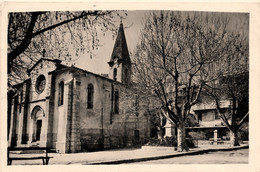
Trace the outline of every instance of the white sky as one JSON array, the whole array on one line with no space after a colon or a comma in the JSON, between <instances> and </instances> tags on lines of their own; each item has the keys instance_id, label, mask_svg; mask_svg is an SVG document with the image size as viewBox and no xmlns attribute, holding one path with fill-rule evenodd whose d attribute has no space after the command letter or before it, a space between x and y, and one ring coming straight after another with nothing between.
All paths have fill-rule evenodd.
<instances>
[{"instance_id":1,"label":"white sky","mask_svg":"<svg viewBox=\"0 0 260 172\"><path fill-rule=\"evenodd\" d=\"M94 56L90 59L90 55L86 53L80 56L80 57L76 62L76 66L95 73L100 74L108 73L109 69L109 67L107 63L109 61L112 54L113 49L116 37L113 40L112 33L106 31L106 35L100 37L100 43L102 46L98 48L98 50L94 52ZM127 11L127 14L126 18L122 20L124 28L127 43L128 47L129 53L134 51L140 35L140 32L143 26L143 22L145 15L149 11ZM114 24L119 27L120 22L120 18L119 17L116 23Z\"/></svg>"},{"instance_id":2,"label":"white sky","mask_svg":"<svg viewBox=\"0 0 260 172\"><path fill-rule=\"evenodd\" d=\"M102 46L97 48L99 50L94 50L92 58L90 58L90 54L85 53L80 55L77 61L75 61L76 66L94 73L101 74L105 74L109 72L109 67L107 63L110 59L113 49L116 37L113 39L112 33L108 31L105 35L99 34L100 43ZM130 52L134 52L136 46L139 39L141 30L143 27L146 15L152 11L127 11L127 15L123 22L125 34L129 52L131 59L132 57ZM244 21L248 20L245 15L237 13L230 13L228 14L231 19L229 26L228 26L230 30L242 30L246 28L248 31L248 23ZM120 21L119 16L116 21L115 25L119 27ZM218 15L222 15L219 12ZM72 52L71 54L76 54Z\"/></svg>"}]
</instances>

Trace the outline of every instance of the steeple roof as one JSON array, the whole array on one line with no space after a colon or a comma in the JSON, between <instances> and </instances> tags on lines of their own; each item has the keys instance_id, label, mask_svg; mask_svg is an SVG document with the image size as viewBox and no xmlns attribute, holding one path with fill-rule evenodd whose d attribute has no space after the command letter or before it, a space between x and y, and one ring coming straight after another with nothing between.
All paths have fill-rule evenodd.
<instances>
[{"instance_id":1,"label":"steeple roof","mask_svg":"<svg viewBox=\"0 0 260 172\"><path fill-rule=\"evenodd\" d=\"M131 63L131 60L129 54L126 40L125 36L122 22L121 21L119 28L116 40L115 42L113 51L109 62L107 63L112 64L114 62L114 58L116 58L116 56L119 60L120 61L128 63Z\"/></svg>"}]
</instances>

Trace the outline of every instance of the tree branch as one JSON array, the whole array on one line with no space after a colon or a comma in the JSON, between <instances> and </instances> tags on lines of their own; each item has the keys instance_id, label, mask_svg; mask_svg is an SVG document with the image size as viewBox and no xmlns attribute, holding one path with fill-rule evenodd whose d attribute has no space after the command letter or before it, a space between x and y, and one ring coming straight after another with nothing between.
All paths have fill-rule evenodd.
<instances>
[{"instance_id":1,"label":"tree branch","mask_svg":"<svg viewBox=\"0 0 260 172\"><path fill-rule=\"evenodd\" d=\"M248 116L249 116L249 112L247 112L247 114L237 123L237 127L240 128L243 124Z\"/></svg>"},{"instance_id":2,"label":"tree branch","mask_svg":"<svg viewBox=\"0 0 260 172\"><path fill-rule=\"evenodd\" d=\"M204 83L201 83L198 89L198 91L195 98L190 104L189 106L191 107L192 106L196 104L200 96L202 89Z\"/></svg>"},{"instance_id":3,"label":"tree branch","mask_svg":"<svg viewBox=\"0 0 260 172\"><path fill-rule=\"evenodd\" d=\"M24 38L22 42L13 50L9 53L8 54L8 75L10 72L10 67L11 67L13 62L16 58L17 57L25 51L30 44L33 37L33 30L37 20L38 16L44 13L45 12L34 12L33 14L32 12L31 20L27 30Z\"/></svg>"},{"instance_id":4,"label":"tree branch","mask_svg":"<svg viewBox=\"0 0 260 172\"><path fill-rule=\"evenodd\" d=\"M221 109L219 105L219 103L216 97L214 97L216 105L216 109L218 113L218 114L226 125L230 130L233 130L231 124L230 125L225 115L220 112L220 108Z\"/></svg>"},{"instance_id":5,"label":"tree branch","mask_svg":"<svg viewBox=\"0 0 260 172\"><path fill-rule=\"evenodd\" d=\"M8 73L10 73L10 71L9 70L13 62L16 58L18 56L24 52L27 49L31 42L32 38L45 32L56 28L60 26L70 22L90 15L97 16L103 16L112 13L112 11L110 11L104 12L99 14L98 11L88 12L83 11L81 14L81 15L75 17L50 26L43 29L35 32L33 34L33 30L37 21L38 16L42 15L43 14L47 12L32 12L31 20L25 36L23 40L19 46L18 46L8 54Z\"/></svg>"}]
</instances>

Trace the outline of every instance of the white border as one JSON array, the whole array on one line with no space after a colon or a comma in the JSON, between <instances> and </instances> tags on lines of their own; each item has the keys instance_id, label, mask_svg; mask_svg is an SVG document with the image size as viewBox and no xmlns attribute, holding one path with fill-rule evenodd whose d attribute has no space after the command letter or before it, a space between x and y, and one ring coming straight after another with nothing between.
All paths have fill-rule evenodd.
<instances>
[{"instance_id":1,"label":"white border","mask_svg":"<svg viewBox=\"0 0 260 172\"><path fill-rule=\"evenodd\" d=\"M198 2L189 2L185 1L184 3L163 2L150 1L149 3L144 1L134 2L128 2L122 1L116 3L112 1L106 2L79 2L75 3L69 2L57 2L50 1L46 2L5 2L1 3L1 19L0 38L1 42L0 73L1 106L0 125L1 152L0 161L0 171L12 171L19 170L19 172L24 171L56 171L60 170L65 171L142 171L221 171L260 171L259 159L260 148L259 139L258 139L260 131L260 96L259 92L260 88L260 65L259 61L260 55L260 46L259 42L260 38L260 6L259 1L251 1L247 2L243 1L239 3L230 2L226 3L215 3L206 1ZM197 165L193 164L185 165L133 165L116 166L112 165L106 166L90 166L74 165L66 166L60 165L38 166L6 166L6 134L7 108L6 102L7 98L6 93L7 88L6 83L7 79L6 75L7 43L7 32L6 28L7 24L7 13L13 11L39 11L44 10L48 11L63 10L83 10L86 9L91 9L110 10L114 9L135 10L172 10L195 11L206 11L229 12L250 12L250 97L250 143L249 164L241 165L242 164L236 165L229 164L221 165Z\"/></svg>"}]
</instances>

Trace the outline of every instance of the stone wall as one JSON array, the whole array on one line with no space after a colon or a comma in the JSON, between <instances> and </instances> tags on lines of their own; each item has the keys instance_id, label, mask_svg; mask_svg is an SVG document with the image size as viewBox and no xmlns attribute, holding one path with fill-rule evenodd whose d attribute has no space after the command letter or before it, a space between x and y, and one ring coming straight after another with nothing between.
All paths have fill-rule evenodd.
<instances>
[{"instance_id":1,"label":"stone wall","mask_svg":"<svg viewBox=\"0 0 260 172\"><path fill-rule=\"evenodd\" d=\"M73 70L69 69L56 73L48 73L56 67L42 61L31 72L31 79L28 85L23 87L27 92L25 97L27 97L27 105L22 105L21 112L27 113L18 114L19 109L18 102L18 96L13 99L13 105L11 109L9 144L15 146L19 143L20 144L25 136L28 147L36 143L40 146L49 146L56 149L60 153L72 152L89 151L122 147L129 146L145 142L149 136L150 125L148 116L144 115L144 112L139 111L136 94L130 89L120 83L92 73L76 69ZM33 135L35 128L35 122L32 116L34 109L39 107L43 111L41 118L42 124L40 141L33 142ZM35 89L36 81L39 75L44 75L46 79L45 89L39 94ZM87 108L88 88L88 84L92 84L94 88L93 108ZM63 105L58 105L58 98L59 84L62 80L64 83L64 99ZM115 95L115 91L119 91L119 112L115 114ZM45 68L48 64L50 68Z\"/></svg>"},{"instance_id":2,"label":"stone wall","mask_svg":"<svg viewBox=\"0 0 260 172\"><path fill-rule=\"evenodd\" d=\"M140 114L139 116L137 115L134 101L137 101L130 96L126 96L126 94L132 95L131 89L126 89L122 84L87 73L81 73L80 100L80 133L81 147L82 151L89 151L101 149L114 148L129 146L137 144L135 134L138 133L139 134L138 138L140 142L146 138L150 134L147 134L148 130L148 126L147 117ZM94 87L94 104L93 109L87 109L87 86L91 83ZM113 94L117 90L119 93L119 113L114 113L114 99L112 98Z\"/></svg>"}]
</instances>

